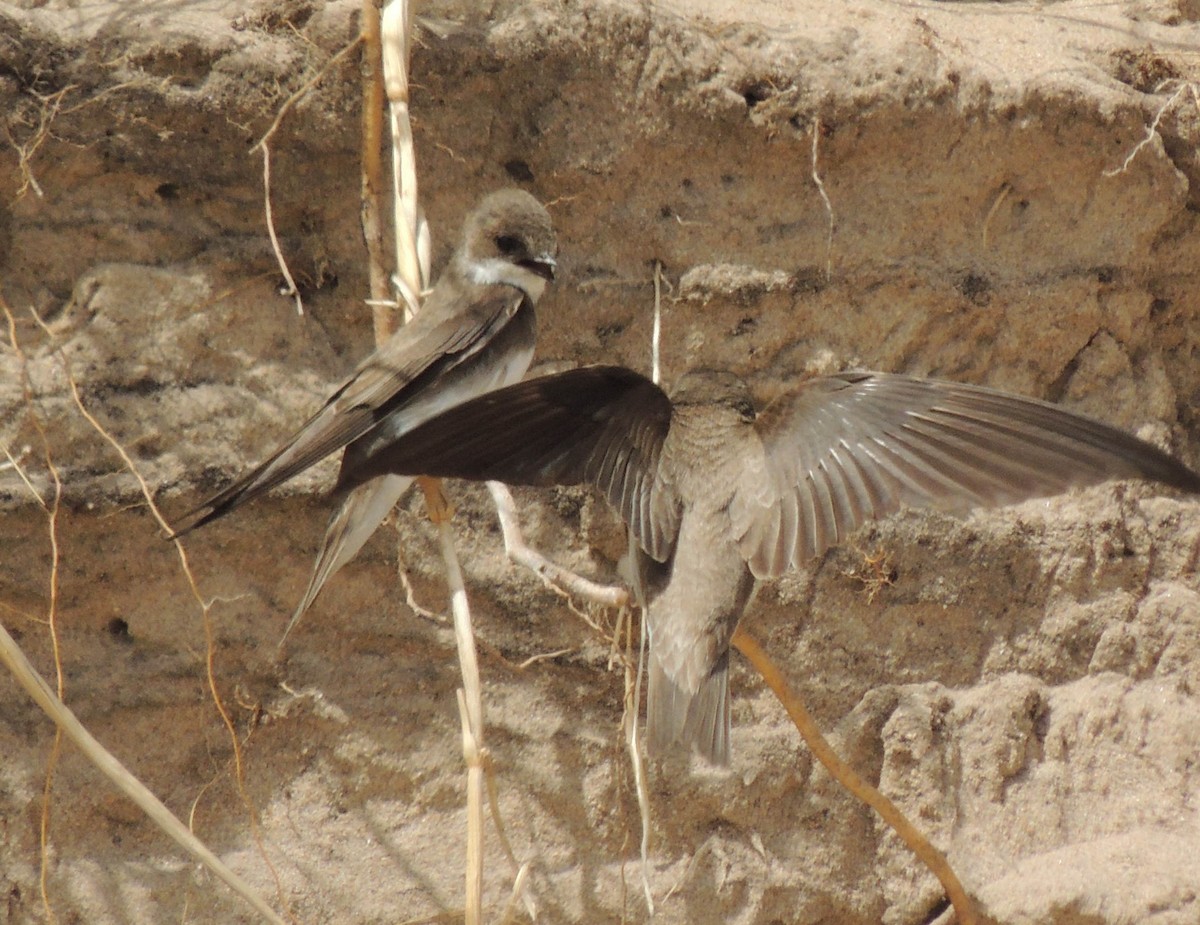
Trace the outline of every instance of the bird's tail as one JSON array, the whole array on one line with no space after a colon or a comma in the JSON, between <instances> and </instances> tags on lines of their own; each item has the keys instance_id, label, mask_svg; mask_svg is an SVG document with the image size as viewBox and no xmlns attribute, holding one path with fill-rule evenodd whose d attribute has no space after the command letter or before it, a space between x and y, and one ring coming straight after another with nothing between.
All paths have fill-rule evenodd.
<instances>
[{"instance_id":1,"label":"bird's tail","mask_svg":"<svg viewBox=\"0 0 1200 925\"><path fill-rule=\"evenodd\" d=\"M348 493L330 520L306 591L291 619L280 641L281 647L288 635L315 600L329 578L353 557L366 542L414 481L413 477L389 475L366 482Z\"/></svg>"},{"instance_id":2,"label":"bird's tail","mask_svg":"<svg viewBox=\"0 0 1200 925\"><path fill-rule=\"evenodd\" d=\"M721 656L708 676L703 679L695 692L689 691L674 682L667 674L652 650L650 656L647 702L647 741L650 755L660 755L677 743L692 747L711 763L724 766L729 764L730 708L728 681L728 653Z\"/></svg>"}]
</instances>

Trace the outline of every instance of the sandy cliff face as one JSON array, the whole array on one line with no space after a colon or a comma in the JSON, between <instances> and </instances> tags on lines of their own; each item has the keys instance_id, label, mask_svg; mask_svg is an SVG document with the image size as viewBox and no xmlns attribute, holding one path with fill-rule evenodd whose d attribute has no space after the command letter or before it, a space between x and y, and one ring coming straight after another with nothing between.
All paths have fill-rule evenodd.
<instances>
[{"instance_id":1,"label":"sandy cliff face","mask_svg":"<svg viewBox=\"0 0 1200 925\"><path fill-rule=\"evenodd\" d=\"M542 303L540 360L648 365L655 260L667 281L663 347L668 380L692 362L736 369L763 395L803 372L854 365L961 379L1043 396L1134 430L1199 461L1200 11L1194 2L996 4L848 2L513 3L430 3L427 13L466 25L415 48L413 106L424 201L443 257L465 210L487 189L518 182L549 204L562 240L561 277ZM271 145L275 226L304 296L304 317L283 297L263 220L261 158L249 153L283 103L356 34L357 2L19 2L0 6L0 282L22 353L0 346L0 439L45 497L51 483L31 406L63 480L57 605L68 700L88 725L224 858L271 897L276 888L233 780L231 745L206 688L203 614L123 464L78 411L66 383L68 363L86 406L127 447L168 512L179 512L288 434L371 344L358 206L359 86L354 56L334 65L285 118ZM850 760L929 831L993 922L1190 924L1200 918L1200 605L1197 503L1130 484L968 518L904 514L760 594L750 621ZM344 571L280 655L275 647L324 529L329 466L187 541L213 628L216 679L244 747L246 788L283 895L300 922L430 921L460 904L463 806L453 641L445 621L413 614L396 577L396 531L387 529ZM636 806L619 735L623 674L608 667L610 644L535 579L506 565L485 493L453 485L461 547L475 606L500 803L543 922L642 920ZM663 922L924 922L941 901L937 885L892 835L815 769L772 698L741 663L734 665L734 766L721 774L675 759L650 768L654 824L649 875ZM53 777L48 895L59 922L251 921L220 885L201 875L70 749ZM0 678L0 921L45 921L38 890L38 823L52 728L8 678ZM46 672L53 670L45 619L53 563L45 513L12 468L0 470L0 617ZM610 579L619 540L604 508L582 491L518 492L531 541L575 569ZM418 601L445 610L437 547L416 503L396 518ZM506 900L512 871L490 838L486 894L497 910Z\"/></svg>"}]
</instances>

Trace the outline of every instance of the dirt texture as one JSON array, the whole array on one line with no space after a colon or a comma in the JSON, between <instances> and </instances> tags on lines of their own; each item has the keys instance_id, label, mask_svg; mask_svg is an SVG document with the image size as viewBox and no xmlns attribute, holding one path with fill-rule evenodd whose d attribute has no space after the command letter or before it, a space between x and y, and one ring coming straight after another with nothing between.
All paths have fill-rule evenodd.
<instances>
[{"instance_id":1,"label":"dirt texture","mask_svg":"<svg viewBox=\"0 0 1200 925\"><path fill-rule=\"evenodd\" d=\"M447 609L435 536L415 500L336 579L281 652L276 647L325 527L332 462L186 541L210 625L125 465L75 405L68 369L85 407L125 446L167 513L178 514L293 431L372 344L359 209L361 93L357 53L340 58L289 110L270 142L274 227L303 294L304 315L284 296L264 221L262 156L251 150L283 105L357 35L359 0L20 0L0 3L0 291L16 319L0 342L0 442L22 470L0 462L0 618L45 673L54 676L47 617L53 584L66 698L86 724L230 865L300 923L452 921L461 905L465 819L454 641L446 619L413 614L397 576L397 545L422 605ZM414 47L412 105L424 202L443 261L466 211L487 190L517 183L548 203L561 238L561 276L540 305L539 362L620 362L648 372L656 262L664 279L663 361L667 382L692 363L734 369L763 397L805 372L857 366L976 382L1050 399L1130 429L1200 463L1200 6L1194 1L987 3L785 0L445 1L420 10L438 21ZM960 520L911 512L873 526L805 571L763 588L747 618L848 760L892 797L948 855L989 924L1191 925L1200 920L1200 505L1141 484L1115 484ZM605 639L535 577L506 563L486 492L455 483L456 525L480 638L487 730L503 815L540 922L643 922L637 806L620 730L624 678ZM722 772L680 756L648 767L653 823L647 872L661 923L924 923L945 907L940 887L894 836L820 771L759 679L735 658L733 766ZM52 775L45 893L58 923L251 922L254 915L185 857L69 746ZM39 831L54 728L9 677L0 680L0 923L50 922L39 888ZM613 519L585 490L517 492L530 541L567 566L612 581L621 541ZM492 921L507 902L514 872L489 829L485 889ZM204 671L207 653L242 748L247 807ZM53 495L42 432L63 487L55 560L43 499Z\"/></svg>"}]
</instances>

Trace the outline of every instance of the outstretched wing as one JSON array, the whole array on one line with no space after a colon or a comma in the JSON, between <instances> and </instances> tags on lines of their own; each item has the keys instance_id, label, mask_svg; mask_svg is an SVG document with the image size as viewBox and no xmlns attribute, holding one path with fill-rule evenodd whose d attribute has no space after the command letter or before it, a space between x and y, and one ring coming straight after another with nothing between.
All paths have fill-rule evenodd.
<instances>
[{"instance_id":1,"label":"outstretched wing","mask_svg":"<svg viewBox=\"0 0 1200 925\"><path fill-rule=\"evenodd\" d=\"M1146 478L1191 492L1200 491L1200 475L1163 451L1119 429L1041 401L974 386L871 372L851 372L809 380L766 407L756 423L766 454L745 470L730 509L738 545L756 577L773 577L824 552L868 520L885 516L905 505L956 511L1016 502L1114 478Z\"/></svg>"},{"instance_id":2,"label":"outstretched wing","mask_svg":"<svg viewBox=\"0 0 1200 925\"><path fill-rule=\"evenodd\" d=\"M540 377L488 393L441 414L373 452L367 459L343 472L338 487L342 491L385 473L500 481L517 485L592 484L608 498L649 554L662 562L668 557L678 530L679 502L671 485L659 477L659 460L671 418L671 404L661 389L643 376L621 367L595 366Z\"/></svg>"}]
</instances>

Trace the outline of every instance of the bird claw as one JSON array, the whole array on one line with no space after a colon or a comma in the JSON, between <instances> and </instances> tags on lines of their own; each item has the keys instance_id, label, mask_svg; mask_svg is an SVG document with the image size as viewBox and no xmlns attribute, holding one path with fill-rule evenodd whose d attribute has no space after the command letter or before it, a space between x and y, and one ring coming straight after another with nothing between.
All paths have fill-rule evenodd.
<instances>
[{"instance_id":1,"label":"bird claw","mask_svg":"<svg viewBox=\"0 0 1200 925\"><path fill-rule=\"evenodd\" d=\"M438 525L451 520L454 513L453 507L442 489L442 483L440 479L421 476L417 481L425 497L427 513L431 522Z\"/></svg>"}]
</instances>

